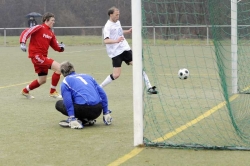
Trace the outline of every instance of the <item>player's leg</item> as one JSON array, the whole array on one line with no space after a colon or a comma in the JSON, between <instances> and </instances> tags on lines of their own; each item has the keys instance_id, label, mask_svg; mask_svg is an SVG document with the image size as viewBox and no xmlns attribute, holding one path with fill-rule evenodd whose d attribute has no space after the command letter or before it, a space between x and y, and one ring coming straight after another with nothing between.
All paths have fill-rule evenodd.
<instances>
[{"instance_id":1,"label":"player's leg","mask_svg":"<svg viewBox=\"0 0 250 166\"><path fill-rule=\"evenodd\" d=\"M68 114L65 106L63 102L63 100L58 100L55 105L56 110L63 114L64 115L68 117ZM69 121L67 120L61 120L59 123L60 126L63 127L71 127L69 125Z\"/></svg>"},{"instance_id":2,"label":"player's leg","mask_svg":"<svg viewBox=\"0 0 250 166\"><path fill-rule=\"evenodd\" d=\"M142 73L145 85L146 85L147 89L147 93L150 94L157 94L158 92L156 90L156 86L152 86L148 77L145 71L143 69Z\"/></svg>"},{"instance_id":3,"label":"player's leg","mask_svg":"<svg viewBox=\"0 0 250 166\"><path fill-rule=\"evenodd\" d=\"M102 105L101 103L100 103L96 105L91 107L91 110L89 110L88 120L88 124L91 126L95 124L96 123L96 119L101 115L103 110Z\"/></svg>"},{"instance_id":4,"label":"player's leg","mask_svg":"<svg viewBox=\"0 0 250 166\"><path fill-rule=\"evenodd\" d=\"M78 105L74 104L75 111L75 115L78 119L82 121L82 124L86 125L90 125L90 126L94 125L95 122L96 124L96 119L101 115L102 111L102 105L100 102L99 104L93 105Z\"/></svg>"},{"instance_id":5,"label":"player's leg","mask_svg":"<svg viewBox=\"0 0 250 166\"><path fill-rule=\"evenodd\" d=\"M122 54L117 56L113 58L112 59L113 69L113 73L107 76L105 80L99 85L102 87L104 87L109 84L114 80L118 78L119 78L119 77L121 73L121 68L122 60L121 56Z\"/></svg>"},{"instance_id":6,"label":"player's leg","mask_svg":"<svg viewBox=\"0 0 250 166\"><path fill-rule=\"evenodd\" d=\"M58 100L55 105L56 110L62 113L63 115L68 116L68 114L65 106L63 102L63 100Z\"/></svg>"},{"instance_id":7,"label":"player's leg","mask_svg":"<svg viewBox=\"0 0 250 166\"><path fill-rule=\"evenodd\" d=\"M47 75L43 76L39 76L39 73L38 75L38 79L37 79L33 81L23 89L21 93L23 94L21 95L23 95L29 99L34 99L34 96L30 95L29 92L29 91L33 90L37 88L41 85L45 83L46 83Z\"/></svg>"},{"instance_id":8,"label":"player's leg","mask_svg":"<svg viewBox=\"0 0 250 166\"><path fill-rule=\"evenodd\" d=\"M38 81L39 80L35 80L33 81L28 85L21 91L21 94L27 98L28 99L34 99L35 97L31 95L30 95L29 91L33 90L34 89L39 87L40 85Z\"/></svg>"},{"instance_id":9,"label":"player's leg","mask_svg":"<svg viewBox=\"0 0 250 166\"><path fill-rule=\"evenodd\" d=\"M51 65L51 68L54 72L52 76L51 83L50 93L50 97L56 98L57 99L61 99L62 97L56 90L56 86L57 86L60 79L61 72L60 71L60 64L58 62L54 61L53 61Z\"/></svg>"},{"instance_id":10,"label":"player's leg","mask_svg":"<svg viewBox=\"0 0 250 166\"><path fill-rule=\"evenodd\" d=\"M159 93L155 90L156 88L156 86L152 86L147 75L145 71L144 70L142 74L143 74L144 81L147 88L147 92L150 94L156 94Z\"/></svg>"},{"instance_id":11,"label":"player's leg","mask_svg":"<svg viewBox=\"0 0 250 166\"><path fill-rule=\"evenodd\" d=\"M46 83L47 75L48 71L48 67L42 63L41 62L41 61L44 62L44 58L42 56L40 59L39 54L36 58L32 58L31 60L34 66L35 71L38 75L38 79L37 79L33 81L22 90L21 94L27 98L30 99L34 99L34 96L30 95L29 91L33 90L37 88L41 85L45 83Z\"/></svg>"},{"instance_id":12,"label":"player's leg","mask_svg":"<svg viewBox=\"0 0 250 166\"><path fill-rule=\"evenodd\" d=\"M72 126L71 122L74 122L69 120L71 119L69 117L67 120L63 120L59 122L59 125L62 127L68 127L80 129L83 128L82 122L80 120L76 119L75 120L74 124L72 124L76 126ZM58 100L55 105L56 110L57 110L63 114L64 115L68 117L67 109L66 108L63 102L63 100ZM77 107L76 109L74 105L74 110L77 111L78 108Z\"/></svg>"},{"instance_id":13,"label":"player's leg","mask_svg":"<svg viewBox=\"0 0 250 166\"><path fill-rule=\"evenodd\" d=\"M118 78L120 76L121 72L121 67L114 67L113 69L113 73L107 76L105 80L99 85L102 87L104 87L110 83L114 80Z\"/></svg>"},{"instance_id":14,"label":"player's leg","mask_svg":"<svg viewBox=\"0 0 250 166\"><path fill-rule=\"evenodd\" d=\"M155 94L159 93L155 90L156 88L156 86L152 86L147 75L145 71L142 72L145 84L146 85L148 94ZM128 65L133 65L132 57L132 51L127 51L127 55L125 57L124 55L125 61ZM130 57L131 55L131 58L128 57Z\"/></svg>"}]
</instances>

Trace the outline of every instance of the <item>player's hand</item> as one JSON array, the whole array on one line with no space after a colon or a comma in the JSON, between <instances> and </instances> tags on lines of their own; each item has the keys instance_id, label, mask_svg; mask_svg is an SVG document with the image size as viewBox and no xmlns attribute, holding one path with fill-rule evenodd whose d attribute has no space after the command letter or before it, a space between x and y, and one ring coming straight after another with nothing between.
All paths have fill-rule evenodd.
<instances>
[{"instance_id":1,"label":"player's hand","mask_svg":"<svg viewBox=\"0 0 250 166\"><path fill-rule=\"evenodd\" d=\"M123 38L125 37L121 36L117 39L117 43L121 42L125 39Z\"/></svg>"},{"instance_id":2,"label":"player's hand","mask_svg":"<svg viewBox=\"0 0 250 166\"><path fill-rule=\"evenodd\" d=\"M103 115L103 121L106 125L110 125L112 122L112 118L110 114L112 113L110 112L112 111L108 110L109 111L104 114Z\"/></svg>"},{"instance_id":3,"label":"player's hand","mask_svg":"<svg viewBox=\"0 0 250 166\"><path fill-rule=\"evenodd\" d=\"M128 33L132 33L132 29L131 27L128 31Z\"/></svg>"},{"instance_id":4,"label":"player's hand","mask_svg":"<svg viewBox=\"0 0 250 166\"><path fill-rule=\"evenodd\" d=\"M82 122L78 120L76 120L78 119L74 117L70 117L68 118L69 124L69 126L73 129L82 129L83 127Z\"/></svg>"},{"instance_id":5,"label":"player's hand","mask_svg":"<svg viewBox=\"0 0 250 166\"><path fill-rule=\"evenodd\" d=\"M65 45L62 41L61 43L58 43L58 45L61 49L63 52L64 50Z\"/></svg>"},{"instance_id":6,"label":"player's hand","mask_svg":"<svg viewBox=\"0 0 250 166\"><path fill-rule=\"evenodd\" d=\"M21 50L24 52L26 52L26 44L25 43L21 43L20 46Z\"/></svg>"}]
</instances>

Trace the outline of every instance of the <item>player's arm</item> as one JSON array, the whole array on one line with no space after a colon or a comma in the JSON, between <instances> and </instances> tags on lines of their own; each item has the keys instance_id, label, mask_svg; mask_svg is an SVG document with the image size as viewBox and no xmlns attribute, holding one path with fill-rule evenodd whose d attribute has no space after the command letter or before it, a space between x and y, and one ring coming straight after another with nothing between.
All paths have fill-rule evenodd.
<instances>
[{"instance_id":1,"label":"player's arm","mask_svg":"<svg viewBox=\"0 0 250 166\"><path fill-rule=\"evenodd\" d=\"M112 121L111 112L112 111L108 110L108 101L107 96L104 90L102 90L104 89L100 87L94 79L93 77L92 79L93 83L97 90L101 99L102 99L103 117L103 120L104 124L109 125L111 125Z\"/></svg>"},{"instance_id":2,"label":"player's arm","mask_svg":"<svg viewBox=\"0 0 250 166\"><path fill-rule=\"evenodd\" d=\"M102 102L103 114L104 114L108 113L109 109L108 111L108 99L106 94L104 90L102 89L104 88L102 88L96 83L95 82L97 90L98 91L100 96L102 100Z\"/></svg>"},{"instance_id":3,"label":"player's arm","mask_svg":"<svg viewBox=\"0 0 250 166\"><path fill-rule=\"evenodd\" d=\"M104 43L107 44L113 44L118 43L124 40L124 37L122 36L118 37L120 38L114 39L110 39L110 28L108 27L104 27L103 33L104 37Z\"/></svg>"},{"instance_id":4,"label":"player's arm","mask_svg":"<svg viewBox=\"0 0 250 166\"><path fill-rule=\"evenodd\" d=\"M67 111L68 117L67 121L69 122L69 126L74 129L82 129L83 127L82 123L75 117L75 114L73 102L71 95L72 96L69 88L65 79L64 79L62 84L61 85L61 91L63 99L63 102L65 106Z\"/></svg>"},{"instance_id":5,"label":"player's arm","mask_svg":"<svg viewBox=\"0 0 250 166\"><path fill-rule=\"evenodd\" d=\"M35 32L41 28L43 27L40 25L38 25L31 28L28 28L26 29L21 33L19 41L20 41L20 47L23 52L26 52L26 42L29 37Z\"/></svg>"},{"instance_id":6,"label":"player's arm","mask_svg":"<svg viewBox=\"0 0 250 166\"><path fill-rule=\"evenodd\" d=\"M97 84L96 86L100 96L102 100L103 116L103 120L104 124L109 125L111 125L112 121L111 112L112 111L108 110L108 101L107 96L104 90Z\"/></svg>"},{"instance_id":7,"label":"player's arm","mask_svg":"<svg viewBox=\"0 0 250 166\"><path fill-rule=\"evenodd\" d=\"M71 95L70 89L68 87L65 83L62 83L61 88L61 92L63 99L63 101L67 111L69 117L74 117L75 115L73 101Z\"/></svg>"},{"instance_id":8,"label":"player's arm","mask_svg":"<svg viewBox=\"0 0 250 166\"><path fill-rule=\"evenodd\" d=\"M132 28L128 29L130 30L123 30L123 34L131 34L132 32Z\"/></svg>"},{"instance_id":9,"label":"player's arm","mask_svg":"<svg viewBox=\"0 0 250 166\"><path fill-rule=\"evenodd\" d=\"M28 28L23 31L20 36L20 40L19 38L20 43L26 43L27 39L35 32L41 28L43 27L40 25L38 25L31 28Z\"/></svg>"},{"instance_id":10,"label":"player's arm","mask_svg":"<svg viewBox=\"0 0 250 166\"><path fill-rule=\"evenodd\" d=\"M58 43L57 39L56 38L54 34L51 41L50 40L50 45L54 50L59 52L63 52L64 50L65 45L61 42L62 43Z\"/></svg>"},{"instance_id":11,"label":"player's arm","mask_svg":"<svg viewBox=\"0 0 250 166\"><path fill-rule=\"evenodd\" d=\"M123 38L125 37L121 36L119 38L115 40L108 38L108 37L104 39L104 43L107 44L113 44L121 42L125 39Z\"/></svg>"},{"instance_id":12,"label":"player's arm","mask_svg":"<svg viewBox=\"0 0 250 166\"><path fill-rule=\"evenodd\" d=\"M25 36L25 34L29 34L27 31L31 28L28 28L23 31L22 32L19 39L20 43L26 43L27 39L31 36L29 35L30 36Z\"/></svg>"}]
</instances>

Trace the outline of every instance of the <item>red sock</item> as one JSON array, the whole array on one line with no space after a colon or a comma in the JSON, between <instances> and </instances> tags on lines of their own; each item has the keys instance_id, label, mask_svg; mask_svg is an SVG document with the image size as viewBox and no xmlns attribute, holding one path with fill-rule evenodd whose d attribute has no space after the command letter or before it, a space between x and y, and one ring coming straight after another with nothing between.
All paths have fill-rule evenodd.
<instances>
[{"instance_id":1,"label":"red sock","mask_svg":"<svg viewBox=\"0 0 250 166\"><path fill-rule=\"evenodd\" d=\"M58 74L54 72L52 76L51 86L50 93L54 93L56 91L56 87L60 79L60 74Z\"/></svg>"},{"instance_id":2,"label":"red sock","mask_svg":"<svg viewBox=\"0 0 250 166\"><path fill-rule=\"evenodd\" d=\"M28 93L30 92L25 88L24 87L23 92Z\"/></svg>"},{"instance_id":3,"label":"red sock","mask_svg":"<svg viewBox=\"0 0 250 166\"><path fill-rule=\"evenodd\" d=\"M37 80L35 80L31 83L25 88L22 90L26 93L30 92L29 91L39 87L40 85Z\"/></svg>"}]
</instances>

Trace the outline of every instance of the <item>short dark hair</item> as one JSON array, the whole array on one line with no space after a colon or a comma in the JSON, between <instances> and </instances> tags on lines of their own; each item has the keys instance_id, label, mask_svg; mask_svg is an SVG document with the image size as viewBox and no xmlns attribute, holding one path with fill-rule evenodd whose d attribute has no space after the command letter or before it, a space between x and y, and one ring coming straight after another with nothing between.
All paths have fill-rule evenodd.
<instances>
[{"instance_id":1,"label":"short dark hair","mask_svg":"<svg viewBox=\"0 0 250 166\"><path fill-rule=\"evenodd\" d=\"M64 61L66 62L62 62L60 68L60 70L63 76L65 77L73 72L75 72L75 70L73 64L68 61Z\"/></svg>"},{"instance_id":2,"label":"short dark hair","mask_svg":"<svg viewBox=\"0 0 250 166\"><path fill-rule=\"evenodd\" d=\"M55 15L52 13L47 12L47 13L44 14L42 18L42 22L44 23L45 21L49 21L51 17L54 17L55 19Z\"/></svg>"},{"instance_id":3,"label":"short dark hair","mask_svg":"<svg viewBox=\"0 0 250 166\"><path fill-rule=\"evenodd\" d=\"M115 10L119 10L118 11L120 10L114 6L112 7L108 10L108 14L110 17L110 14L113 14Z\"/></svg>"}]
</instances>

